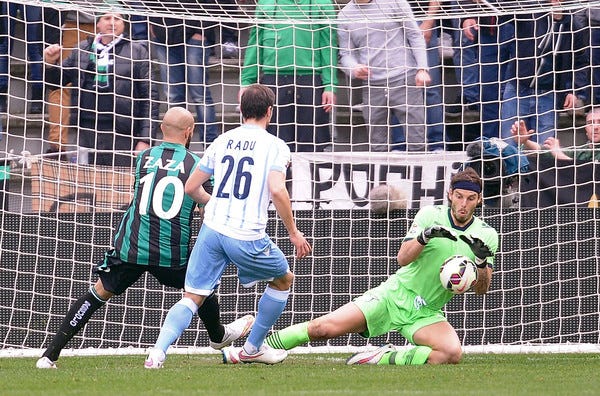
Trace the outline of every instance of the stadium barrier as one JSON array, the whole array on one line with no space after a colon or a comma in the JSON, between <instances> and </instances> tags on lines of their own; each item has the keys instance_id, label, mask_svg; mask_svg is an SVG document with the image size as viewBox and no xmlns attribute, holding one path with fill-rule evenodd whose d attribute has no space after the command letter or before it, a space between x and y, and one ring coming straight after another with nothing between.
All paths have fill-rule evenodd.
<instances>
[{"instance_id":1,"label":"stadium barrier","mask_svg":"<svg viewBox=\"0 0 600 396\"><path fill-rule=\"evenodd\" d=\"M127 168L96 166L86 166L44 159L32 164L31 173L32 205L32 212L60 212L122 210L127 207L133 196L134 175L131 168Z\"/></svg>"}]
</instances>

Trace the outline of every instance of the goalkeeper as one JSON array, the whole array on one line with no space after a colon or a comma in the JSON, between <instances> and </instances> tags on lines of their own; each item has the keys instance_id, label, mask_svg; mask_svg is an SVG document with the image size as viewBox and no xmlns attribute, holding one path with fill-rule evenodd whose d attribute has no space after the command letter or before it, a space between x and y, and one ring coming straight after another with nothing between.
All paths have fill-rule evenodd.
<instances>
[{"instance_id":1,"label":"goalkeeper","mask_svg":"<svg viewBox=\"0 0 600 396\"><path fill-rule=\"evenodd\" d=\"M397 259L400 269L379 286L366 292L361 296L330 313L310 321L290 326L269 336L266 341L271 347L288 350L310 341L330 339L350 333L358 333L365 337L375 337L393 330L400 332L415 347L406 351L397 351L390 344L375 350L356 354L348 359L347 364L408 365L458 363L462 354L461 343L455 329L449 324L442 311L443 307L454 295L444 288L439 279L440 267L447 258L454 255L465 255L477 264L478 279L474 287L475 294L485 294L489 289L492 274L493 258L498 246L498 233L474 214L475 209L481 202L481 179L471 167L452 176L448 195L449 207L441 205L422 208L417 214L398 252ZM234 348L223 348L224 361L231 363Z\"/></svg>"},{"instance_id":2,"label":"goalkeeper","mask_svg":"<svg viewBox=\"0 0 600 396\"><path fill-rule=\"evenodd\" d=\"M114 237L114 248L105 253L104 261L95 269L100 279L70 307L52 341L36 364L38 368L56 368L56 362L63 348L90 319L94 312L104 305L112 296L121 294L147 271L153 275L162 285L183 289L188 259L192 217L197 204L183 192L185 183L198 164L200 158L188 150L193 133L194 119L191 113L182 107L173 107L165 113L161 126L164 138L163 144L145 150L137 157L134 196L119 225ZM252 326L254 319L252 315L247 315L225 326L220 323L217 297L212 293L197 312L208 332L211 348L220 349L246 334Z\"/></svg>"}]
</instances>

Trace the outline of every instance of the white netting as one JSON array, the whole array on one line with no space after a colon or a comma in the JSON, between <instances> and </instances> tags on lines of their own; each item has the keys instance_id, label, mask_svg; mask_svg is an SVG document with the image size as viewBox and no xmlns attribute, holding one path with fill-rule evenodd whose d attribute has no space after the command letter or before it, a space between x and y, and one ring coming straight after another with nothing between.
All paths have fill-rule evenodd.
<instances>
[{"instance_id":1,"label":"white netting","mask_svg":"<svg viewBox=\"0 0 600 396\"><path fill-rule=\"evenodd\" d=\"M115 0L105 1L66 0L52 4L52 7L62 10L71 10L75 9L92 12L107 10L117 10L134 15L139 14L150 16L170 17L174 16L185 19L199 19L226 22L255 23L257 20L254 12L256 1L241 1L237 3L206 1L189 1L185 0L169 1L136 0L121 3ZM540 0L510 1L502 2L482 0L478 1L460 0L438 0L440 11L435 14L436 18L461 18L484 15L501 15L556 10L577 10L587 6L598 6L598 1L585 1L565 0L556 2ZM419 20L427 18L431 15L428 11L429 1L412 1L414 17ZM370 20L377 20L382 17L380 13L373 12L364 14ZM342 8L349 1L342 0L331 2L336 9ZM45 5L42 1L19 1L15 3ZM293 19L289 19L285 22L300 23ZM261 19L261 22L273 22L268 20Z\"/></svg>"},{"instance_id":2,"label":"white netting","mask_svg":"<svg viewBox=\"0 0 600 396\"><path fill-rule=\"evenodd\" d=\"M279 328L327 313L381 282L396 269L395 258L400 240L419 206L445 203L450 174L467 162L484 169L486 202L480 214L500 232L501 243L491 291L484 299L470 294L453 300L446 309L467 350L488 352L565 351L591 351L600 337L600 265L595 162L560 160L534 149L527 152L527 161L496 141L491 146L471 145L492 123L505 132L501 110L503 89L511 80L499 71L514 59L501 53L499 39L478 43L475 61L469 64L462 53L476 44L460 44L459 21L471 17L496 18L494 23L482 18L481 30L506 26L513 14L531 22L543 20L532 14L562 11L585 23L572 25L572 34L584 33L566 49L554 42L555 56L573 54L572 63L563 66L569 82L558 89L561 100L582 75L577 105L569 110L557 109L554 129L563 146L585 143L585 111L593 101L592 54L600 48L588 16L600 3L567 1L553 5L548 1L476 2L442 1L435 17L439 42L430 45L430 52L437 55L439 64L429 68L441 76L429 86L439 89L439 102L425 102L437 121L428 114L429 126L442 128L442 151L408 153L403 145L402 131L408 126L402 119L389 133L398 152L380 153L369 151L369 136L361 110L367 105L362 95L363 82L348 77L342 67L335 68L337 102L323 126L332 133L324 152L294 152L290 191L301 229L313 239L314 256L295 263L283 226L273 217L268 231L288 255L297 279L287 309L277 324ZM46 33L33 40L26 35L25 11L13 13L5 11L6 30L0 29L0 41L11 39L12 52L0 56L10 66L0 73L0 97L5 77L7 106L2 115L0 149L0 339L1 356L36 354L47 344L71 303L87 290L94 278L90 271L111 243L112 232L131 193L132 169L75 164L86 151L77 146L77 133L70 131L65 142L49 137L48 94L40 95L32 72L38 60L28 60L26 43L49 44ZM316 17L302 12L280 18L256 17L254 2L229 2L133 1L115 6L92 1L17 2L15 6L42 6L47 10L93 14L115 9L128 15L131 35L140 28L139 42L148 44L148 31L160 27L156 18L175 17L190 23L201 21L213 37L201 47L208 53L206 89L212 93L215 113L213 124L218 133L240 123L237 99L250 32L257 24L283 28L288 24L307 30L307 21L336 33L337 25L353 21L335 18L347 2L332 3L333 17ZM92 353L137 352L153 344L169 307L180 298L180 292L162 288L152 277L144 277L124 294L113 299L72 342L68 353ZM225 277L219 293L224 322L255 311L260 289L242 290L232 270ZM135 120L157 120L169 105L168 84L161 78L159 58L149 51L149 79L128 78L131 83L148 83L150 90L148 114ZM382 184L394 186L393 213L371 213L370 190ZM312 345L307 351L358 350L368 343L354 335ZM178 343L178 347L205 351L208 339L201 325L195 322ZM383 26L404 19L387 17L384 10L365 12L360 21ZM70 20L63 15L60 23L72 31L93 28L94 20ZM426 21L428 1L412 7L417 22ZM403 344L404 340L395 333L368 342ZM490 81L464 79L469 70L490 79L489 65L497 67ZM196 114L202 107L190 96L180 101ZM191 149L202 152L205 135L197 133ZM460 103L469 87L478 92L473 102ZM44 104L42 115L30 110L36 99ZM225 36L232 33L235 48L226 48ZM63 153L45 153L61 142ZM541 129L540 121L531 120L530 128ZM554 109L536 110L532 114L554 113ZM449 111L453 104L460 104L458 114ZM526 46L528 41L518 36L514 41ZM289 85L290 91L303 85L299 83ZM199 133L206 124L197 120ZM321 106L320 101L307 107L313 109ZM379 44L367 49L381 51Z\"/></svg>"}]
</instances>

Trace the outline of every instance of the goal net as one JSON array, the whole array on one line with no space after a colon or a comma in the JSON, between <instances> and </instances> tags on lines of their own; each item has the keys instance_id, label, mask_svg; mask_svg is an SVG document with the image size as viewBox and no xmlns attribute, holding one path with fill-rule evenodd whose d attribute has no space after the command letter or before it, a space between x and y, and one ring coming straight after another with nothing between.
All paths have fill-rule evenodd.
<instances>
[{"instance_id":1,"label":"goal net","mask_svg":"<svg viewBox=\"0 0 600 396\"><path fill-rule=\"evenodd\" d=\"M237 97L241 81L252 80L246 57L254 53L258 62L272 62L305 72L307 48L312 63L319 52L318 79L282 81L278 72L258 68L257 79L275 72L280 96L291 95L291 106L278 104L273 127L294 131L288 143L294 147L288 185L299 228L311 239L313 255L297 261L283 225L271 211L268 232L288 257L295 279L289 302L275 329L315 318L336 309L384 280L397 270L396 255L401 241L419 207L446 203L450 176L468 164L483 174L485 202L477 214L498 230L501 240L490 292L483 297L468 293L454 298L445 308L467 351L498 352L596 351L600 338L600 222L596 187L600 180L593 130L600 119L589 112L600 98L597 88L600 46L600 1L469 1L411 2L415 26L405 14L388 12L396 1L372 0L385 6L359 8L359 14L343 13L348 1L298 1L308 6L276 14L286 1L130 1L125 3L65 0L60 2L16 1L1 7L0 44L0 356L37 356L46 347L70 305L96 281L92 270L112 243L112 234L133 192L133 169L117 161L135 155L135 137L153 144L160 140L158 121L168 106L184 105L196 115L197 126L191 150L201 153L215 135L241 123ZM54 95L62 80L49 81L53 66L43 63L41 49L59 42L64 61L78 42L95 33L96 17L109 10L126 15L126 35L146 49L147 57L131 67L148 67L146 78L129 69L113 81L146 88L114 93L110 108L102 107L102 88L71 85L71 95L56 102ZM139 353L154 343L169 308L181 298L181 291L163 287L151 276L144 276L123 294L112 299L67 346L64 354ZM232 266L225 274L218 292L224 324L255 310L264 286L243 289ZM202 41L187 44L178 70L156 51L156 39L167 17L172 26L201 26ZM355 334L309 345L301 351L352 351L382 343L407 344L398 333L367 340ZM208 352L208 335L196 318L174 346L178 352ZM410 91L406 80L424 54L431 79L426 88ZM285 43L281 58L267 59L268 39L251 44L255 28L267 26L272 39ZM538 145L512 139L511 128L518 119L526 121L524 135L532 129L531 143L539 137L557 137L563 150L539 140ZM147 102L141 113L129 113L129 130L119 129L117 120L124 110L117 103ZM330 133L330 140L307 142L314 150L306 151L300 129ZM193 80L192 45L202 49L201 80ZM372 62L369 80L353 73L355 65ZM331 111L324 112L323 96L332 86L336 96ZM166 52L182 47L173 35L162 43ZM409 41L416 25L421 25L426 41ZM399 25L405 26L399 42L385 42ZM87 130L99 134L93 144L82 145ZM414 63L408 75L398 64L397 57ZM372 190L387 188L384 200L373 199ZM313 48L301 47L300 36L307 32ZM103 153L113 165L90 164ZM315 101L299 103L301 95L319 93ZM316 32L329 37L325 46L315 43ZM383 130L385 150L372 137ZM474 21L472 41L462 27ZM397 93L406 103L392 103ZM363 40L365 32L378 40ZM73 98L97 98L84 103ZM92 112L92 124L82 124ZM193 220L196 233L202 219ZM114 136L126 138L123 146ZM176 87L186 87L182 97Z\"/></svg>"}]
</instances>

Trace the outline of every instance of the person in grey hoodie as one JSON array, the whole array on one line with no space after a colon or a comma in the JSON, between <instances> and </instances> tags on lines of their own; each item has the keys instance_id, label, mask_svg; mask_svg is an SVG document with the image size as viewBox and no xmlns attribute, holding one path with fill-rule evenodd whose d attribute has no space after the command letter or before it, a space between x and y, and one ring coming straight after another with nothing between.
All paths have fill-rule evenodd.
<instances>
[{"instance_id":1,"label":"person in grey hoodie","mask_svg":"<svg viewBox=\"0 0 600 396\"><path fill-rule=\"evenodd\" d=\"M429 75L425 41L421 31L406 0L352 0L338 13L338 37L341 69L352 78L362 80L364 84L363 95L363 117L369 129L369 143L371 151L382 152L390 151L390 119L393 112L406 133L406 146L408 151L424 151L426 147L424 88L431 80Z\"/></svg>"}]
</instances>

